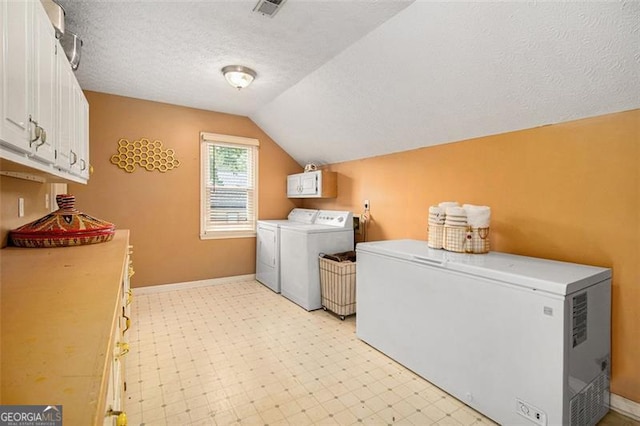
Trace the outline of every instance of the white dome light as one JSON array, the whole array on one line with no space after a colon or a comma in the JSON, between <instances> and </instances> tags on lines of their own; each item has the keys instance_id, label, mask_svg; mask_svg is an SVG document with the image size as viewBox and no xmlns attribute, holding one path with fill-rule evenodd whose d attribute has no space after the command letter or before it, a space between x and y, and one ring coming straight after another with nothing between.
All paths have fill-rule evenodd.
<instances>
[{"instance_id":1,"label":"white dome light","mask_svg":"<svg viewBox=\"0 0 640 426\"><path fill-rule=\"evenodd\" d=\"M247 67L239 65L230 65L222 68L222 72L228 82L235 88L240 89L247 87L254 80L257 75L255 71Z\"/></svg>"}]
</instances>

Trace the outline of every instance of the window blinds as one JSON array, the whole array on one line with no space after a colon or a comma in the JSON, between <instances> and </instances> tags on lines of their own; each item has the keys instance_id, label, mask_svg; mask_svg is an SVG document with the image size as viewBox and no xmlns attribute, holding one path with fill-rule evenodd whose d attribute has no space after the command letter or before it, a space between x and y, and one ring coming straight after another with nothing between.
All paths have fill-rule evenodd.
<instances>
[{"instance_id":1,"label":"window blinds","mask_svg":"<svg viewBox=\"0 0 640 426\"><path fill-rule=\"evenodd\" d=\"M241 233L254 233L257 209L256 173L257 169L257 146L253 144L235 143L220 141L204 140L202 153L203 161L203 200L202 205L203 227L202 234L209 235L222 232L226 234Z\"/></svg>"}]
</instances>

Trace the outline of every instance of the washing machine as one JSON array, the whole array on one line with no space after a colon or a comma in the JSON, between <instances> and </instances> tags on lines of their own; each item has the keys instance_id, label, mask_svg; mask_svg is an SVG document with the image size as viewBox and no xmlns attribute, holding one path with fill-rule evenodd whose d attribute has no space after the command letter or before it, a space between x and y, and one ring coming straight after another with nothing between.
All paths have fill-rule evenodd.
<instances>
[{"instance_id":1,"label":"washing machine","mask_svg":"<svg viewBox=\"0 0 640 426\"><path fill-rule=\"evenodd\" d=\"M319 253L325 253L329 254L353 250L354 244L353 216L351 212L345 211L320 210L313 224L281 224L280 229L280 252L281 294L308 311L321 308L321 298L319 274Z\"/></svg>"},{"instance_id":2,"label":"washing machine","mask_svg":"<svg viewBox=\"0 0 640 426\"><path fill-rule=\"evenodd\" d=\"M260 282L275 292L280 294L280 225L306 225L314 223L319 210L295 208L289 213L287 219L277 220L258 220L256 228L257 229L256 244L256 280Z\"/></svg>"}]
</instances>

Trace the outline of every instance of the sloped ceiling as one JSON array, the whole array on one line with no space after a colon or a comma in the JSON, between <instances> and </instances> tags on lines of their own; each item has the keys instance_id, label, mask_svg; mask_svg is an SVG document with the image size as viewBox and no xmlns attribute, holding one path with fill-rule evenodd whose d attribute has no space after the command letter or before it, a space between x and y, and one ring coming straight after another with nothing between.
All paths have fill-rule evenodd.
<instances>
[{"instance_id":1,"label":"sloped ceiling","mask_svg":"<svg viewBox=\"0 0 640 426\"><path fill-rule=\"evenodd\" d=\"M626 110L640 108L640 2L539 2L313 1L289 0L273 19L252 13L253 2L79 2L63 0L72 27L86 40L78 77L82 88L249 116L298 162L333 163ZM227 85L218 69L235 62L257 69L258 79L240 92Z\"/></svg>"}]
</instances>

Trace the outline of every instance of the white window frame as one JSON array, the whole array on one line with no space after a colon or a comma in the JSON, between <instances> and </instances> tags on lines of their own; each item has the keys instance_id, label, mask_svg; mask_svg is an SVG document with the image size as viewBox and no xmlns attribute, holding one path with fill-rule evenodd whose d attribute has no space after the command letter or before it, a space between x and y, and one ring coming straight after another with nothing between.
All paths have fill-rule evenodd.
<instances>
[{"instance_id":1,"label":"white window frame","mask_svg":"<svg viewBox=\"0 0 640 426\"><path fill-rule=\"evenodd\" d=\"M201 189L200 202L200 239L209 239L249 238L256 236L256 225L258 213L258 180L259 140L252 138L211 133L205 132L201 132L200 137L200 185ZM249 219L250 229L227 229L234 226L221 226L217 229L207 224L208 211L209 202L207 194L207 186L205 180L207 175L208 157L209 154L208 149L211 144L241 147L255 146L252 176L253 176L253 215Z\"/></svg>"}]
</instances>

